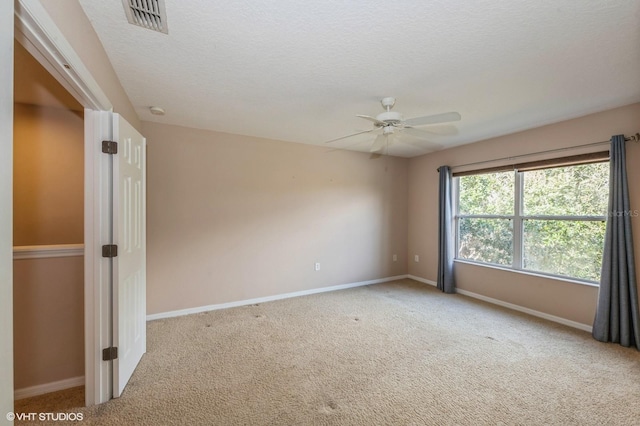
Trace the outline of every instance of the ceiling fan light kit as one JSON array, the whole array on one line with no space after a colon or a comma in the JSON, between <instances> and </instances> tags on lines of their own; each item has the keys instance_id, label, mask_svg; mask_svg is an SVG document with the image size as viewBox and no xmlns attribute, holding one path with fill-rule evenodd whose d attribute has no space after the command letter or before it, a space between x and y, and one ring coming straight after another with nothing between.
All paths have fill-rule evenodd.
<instances>
[{"instance_id":1,"label":"ceiling fan light kit","mask_svg":"<svg viewBox=\"0 0 640 426\"><path fill-rule=\"evenodd\" d=\"M438 132L431 132L426 129L417 129L416 126L424 126L458 121L462 118L458 112L451 112L433 115L411 118L405 120L402 114L396 111L391 111L397 100L392 97L386 97L381 100L381 105L386 110L375 117L364 115L357 115L357 117L365 119L373 123L372 129L337 138L326 142L328 143L366 133L373 133L378 134L370 148L370 152L374 153L378 153L396 141L416 146L423 149L436 148L443 148L438 144L427 140L434 135L438 135ZM421 143L405 139L401 140L395 136L400 136L404 133L412 137L422 139Z\"/></svg>"}]
</instances>

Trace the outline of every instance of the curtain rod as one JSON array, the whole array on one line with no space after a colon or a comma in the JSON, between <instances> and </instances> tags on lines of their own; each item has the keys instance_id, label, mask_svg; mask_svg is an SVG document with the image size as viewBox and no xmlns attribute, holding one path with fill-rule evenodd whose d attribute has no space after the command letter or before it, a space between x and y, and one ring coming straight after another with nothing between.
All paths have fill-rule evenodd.
<instances>
[{"instance_id":1,"label":"curtain rod","mask_svg":"<svg viewBox=\"0 0 640 426\"><path fill-rule=\"evenodd\" d=\"M573 149L599 145L606 144L610 143L610 141L602 141L598 142L580 145L549 150L513 156L500 158L497 159L481 161L459 165L451 166L451 169L460 167L464 167L483 164L496 162L506 160L512 160L525 157L548 153L559 152ZM625 137L625 141L631 141L640 142L640 133L637 133L629 137Z\"/></svg>"}]
</instances>

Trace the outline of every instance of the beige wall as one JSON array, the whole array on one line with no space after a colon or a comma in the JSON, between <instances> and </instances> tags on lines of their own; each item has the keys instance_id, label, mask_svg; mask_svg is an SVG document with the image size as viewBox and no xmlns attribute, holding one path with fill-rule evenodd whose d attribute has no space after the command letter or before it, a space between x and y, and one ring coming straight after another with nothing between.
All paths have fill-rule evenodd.
<instances>
[{"instance_id":1,"label":"beige wall","mask_svg":"<svg viewBox=\"0 0 640 426\"><path fill-rule=\"evenodd\" d=\"M319 147L143 122L142 132L148 139L148 213L147 226L148 268L147 297L149 314L241 300L406 274L407 221L407 159L385 157L371 160L367 154L342 151L332 151ZM314 262L321 262L321 271L314 271ZM398 262L392 262L392 254L398 254Z\"/></svg>"},{"instance_id":2,"label":"beige wall","mask_svg":"<svg viewBox=\"0 0 640 426\"><path fill-rule=\"evenodd\" d=\"M5 418L5 414L13 410L13 302L12 253L12 216L13 134L13 118L13 94L13 1L0 1L0 153L0 219L0 424L13 424Z\"/></svg>"},{"instance_id":3,"label":"beige wall","mask_svg":"<svg viewBox=\"0 0 640 426\"><path fill-rule=\"evenodd\" d=\"M84 108L26 49L16 40L14 43L14 103L56 107L82 112Z\"/></svg>"},{"instance_id":4,"label":"beige wall","mask_svg":"<svg viewBox=\"0 0 640 426\"><path fill-rule=\"evenodd\" d=\"M73 244L83 242L83 194L84 190L83 163L84 125L81 113L59 108L19 104L14 105L14 246L33 245Z\"/></svg>"},{"instance_id":5,"label":"beige wall","mask_svg":"<svg viewBox=\"0 0 640 426\"><path fill-rule=\"evenodd\" d=\"M420 263L410 262L408 268L410 274L435 281L437 273L437 248L438 228L437 224L438 180L437 167L444 165L453 166L558 148L609 140L615 134L634 134L640 130L640 103L518 133L458 147L411 159L409 163L409 218L408 255L412 258L414 254L420 254ZM588 325L593 321L597 296L597 287L466 264L455 263L455 273L458 287L462 289ZM627 143L627 161L632 209L640 210L640 168L636 166L640 161L640 143ZM637 230L635 238L635 250L640 271L640 218L634 218L633 223ZM570 152L602 150L604 146L599 146ZM568 151L551 155L568 155Z\"/></svg>"},{"instance_id":6,"label":"beige wall","mask_svg":"<svg viewBox=\"0 0 640 426\"><path fill-rule=\"evenodd\" d=\"M119 80L98 37L77 0L67 0L45 1L41 0L40 2L77 54L112 104L115 112L120 114L137 129L140 130L140 121L134 108L121 85Z\"/></svg>"},{"instance_id":7,"label":"beige wall","mask_svg":"<svg viewBox=\"0 0 640 426\"><path fill-rule=\"evenodd\" d=\"M83 298L84 293L83 256L38 259L14 260L14 314L15 388L20 389L76 377L84 376L84 341Z\"/></svg>"},{"instance_id":8,"label":"beige wall","mask_svg":"<svg viewBox=\"0 0 640 426\"><path fill-rule=\"evenodd\" d=\"M61 108L14 104L14 245L50 245L83 243L84 146L84 125L81 113ZM84 375L83 296L84 292L83 257L20 260L14 261L14 298L14 383L17 390Z\"/></svg>"}]
</instances>

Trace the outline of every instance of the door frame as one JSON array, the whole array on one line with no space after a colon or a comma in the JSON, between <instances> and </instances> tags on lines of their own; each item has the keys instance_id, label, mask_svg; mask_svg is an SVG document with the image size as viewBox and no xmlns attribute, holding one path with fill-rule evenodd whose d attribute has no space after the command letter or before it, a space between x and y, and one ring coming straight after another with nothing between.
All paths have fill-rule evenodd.
<instances>
[{"instance_id":1,"label":"door frame","mask_svg":"<svg viewBox=\"0 0 640 426\"><path fill-rule=\"evenodd\" d=\"M38 0L18 0L15 4L15 37L56 80L85 108L84 173L84 330L85 338L85 401L87 406L108 401L111 397L110 363L102 362L102 349L111 345L110 269L101 255L101 246L104 241L109 241L109 221L104 219L110 215L108 192L108 168L105 173L106 156L101 153L100 140L111 139L111 113L113 106L106 95L62 33Z\"/></svg>"},{"instance_id":2,"label":"door frame","mask_svg":"<svg viewBox=\"0 0 640 426\"><path fill-rule=\"evenodd\" d=\"M0 2L0 135L0 148L4 154L0 158L0 343L0 414L11 413L14 409L14 396L13 307L12 229L13 205L12 187L13 175L13 89L14 55L13 51L14 29L11 24L14 5L10 2ZM0 424L14 424L11 420L2 416L0 420Z\"/></svg>"}]
</instances>

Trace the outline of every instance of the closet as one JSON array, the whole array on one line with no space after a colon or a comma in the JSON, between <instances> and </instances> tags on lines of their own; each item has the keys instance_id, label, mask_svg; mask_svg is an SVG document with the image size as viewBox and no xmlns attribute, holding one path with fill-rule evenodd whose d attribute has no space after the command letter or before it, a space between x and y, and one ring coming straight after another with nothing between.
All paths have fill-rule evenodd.
<instances>
[{"instance_id":1,"label":"closet","mask_svg":"<svg viewBox=\"0 0 640 426\"><path fill-rule=\"evenodd\" d=\"M19 399L71 387L84 385L84 311L83 240L84 224L83 201L84 184L83 165L84 123L82 106L16 41L14 72L14 209L13 213L14 259L14 378L15 398Z\"/></svg>"}]
</instances>

